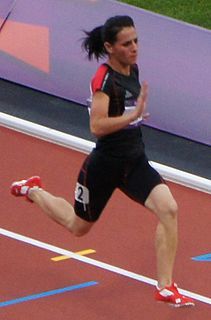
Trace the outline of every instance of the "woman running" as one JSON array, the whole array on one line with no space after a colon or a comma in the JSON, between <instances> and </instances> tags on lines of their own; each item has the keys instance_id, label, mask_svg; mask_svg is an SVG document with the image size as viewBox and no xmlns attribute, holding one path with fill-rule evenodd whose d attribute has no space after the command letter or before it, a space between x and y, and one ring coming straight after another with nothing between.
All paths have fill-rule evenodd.
<instances>
[{"instance_id":1,"label":"woman running","mask_svg":"<svg viewBox=\"0 0 211 320\"><path fill-rule=\"evenodd\" d=\"M50 217L66 228L76 236L81 236L87 233L99 218L116 187L123 191L128 197L144 206L157 216L158 222L155 238L155 245L157 264L157 285L155 291L155 299L178 307L194 305L193 300L179 293L177 286L173 281L173 269L177 246L177 214L178 210L177 204L168 187L158 172L149 164L142 139L141 122L149 116L145 111L148 97L148 84L144 81L141 87L139 80L139 72L137 64L138 50L138 35L132 18L128 16L115 16L108 19L104 25L95 28L89 32L85 32L85 37L83 41L83 46L90 60L95 59L106 58L106 62L99 66L91 82L91 95L89 103L90 117L90 130L97 138L96 146L87 157L80 170L75 190L75 202L73 206L63 198L57 197L42 189L40 177L34 176L28 179L14 182L11 187L11 193L16 196L26 196L28 200L35 203Z\"/></svg>"}]
</instances>

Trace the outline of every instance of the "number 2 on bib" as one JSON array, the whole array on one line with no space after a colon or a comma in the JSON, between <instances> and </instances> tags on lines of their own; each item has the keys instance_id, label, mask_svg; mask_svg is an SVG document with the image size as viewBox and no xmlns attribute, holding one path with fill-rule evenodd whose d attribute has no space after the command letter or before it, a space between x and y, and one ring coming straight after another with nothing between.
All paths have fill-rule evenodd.
<instances>
[{"instance_id":1,"label":"number 2 on bib","mask_svg":"<svg viewBox=\"0 0 211 320\"><path fill-rule=\"evenodd\" d=\"M88 204L89 202L89 192L88 188L84 186L77 182L75 190L75 200L79 202L84 204Z\"/></svg>"}]
</instances>

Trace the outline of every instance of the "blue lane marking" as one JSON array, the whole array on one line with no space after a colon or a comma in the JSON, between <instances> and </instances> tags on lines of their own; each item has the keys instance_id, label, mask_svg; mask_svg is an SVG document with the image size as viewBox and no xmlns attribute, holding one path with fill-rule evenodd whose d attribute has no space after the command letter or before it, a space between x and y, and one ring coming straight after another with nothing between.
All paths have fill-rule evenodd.
<instances>
[{"instance_id":1,"label":"blue lane marking","mask_svg":"<svg viewBox=\"0 0 211 320\"><path fill-rule=\"evenodd\" d=\"M198 261L211 262L211 253L207 254L198 256L192 258L192 260Z\"/></svg>"},{"instance_id":2,"label":"blue lane marking","mask_svg":"<svg viewBox=\"0 0 211 320\"><path fill-rule=\"evenodd\" d=\"M91 282L87 282L71 286L59 289L49 291L23 297L12 300L9 300L4 302L0 302L0 307L4 307L7 306L24 302L28 301L46 297L67 292L84 288L98 284L98 282L94 281L89 281Z\"/></svg>"}]
</instances>

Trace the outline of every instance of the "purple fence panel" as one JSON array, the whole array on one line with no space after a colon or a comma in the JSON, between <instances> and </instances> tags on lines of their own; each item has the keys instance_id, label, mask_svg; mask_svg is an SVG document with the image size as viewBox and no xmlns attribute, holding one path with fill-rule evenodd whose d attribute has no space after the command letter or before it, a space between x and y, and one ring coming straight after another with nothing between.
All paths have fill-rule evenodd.
<instances>
[{"instance_id":1,"label":"purple fence panel","mask_svg":"<svg viewBox=\"0 0 211 320\"><path fill-rule=\"evenodd\" d=\"M89 86L90 78L97 68L97 62L88 62L81 48L82 29L89 30L96 26L101 25L110 15L123 14L131 15L134 19L141 43L139 63L141 71L141 80L146 79L150 86L149 110L151 116L147 123L150 126L207 144L211 143L211 44L211 31L187 24L115 1L109 0L73 0L69 1L63 0L17 0L16 5L0 33L0 77L61 97L84 104L89 95Z\"/></svg>"},{"instance_id":2,"label":"purple fence panel","mask_svg":"<svg viewBox=\"0 0 211 320\"><path fill-rule=\"evenodd\" d=\"M1 0L0 5L0 30L4 23L14 6L15 2L15 0Z\"/></svg>"}]
</instances>

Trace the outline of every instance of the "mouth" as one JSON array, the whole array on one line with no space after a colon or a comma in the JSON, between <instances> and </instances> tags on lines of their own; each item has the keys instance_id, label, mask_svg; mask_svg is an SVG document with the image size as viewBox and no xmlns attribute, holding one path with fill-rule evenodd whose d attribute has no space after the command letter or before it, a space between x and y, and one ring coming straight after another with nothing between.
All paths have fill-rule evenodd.
<instances>
[{"instance_id":1,"label":"mouth","mask_svg":"<svg viewBox=\"0 0 211 320\"><path fill-rule=\"evenodd\" d=\"M131 59L137 59L137 55L131 55Z\"/></svg>"}]
</instances>

